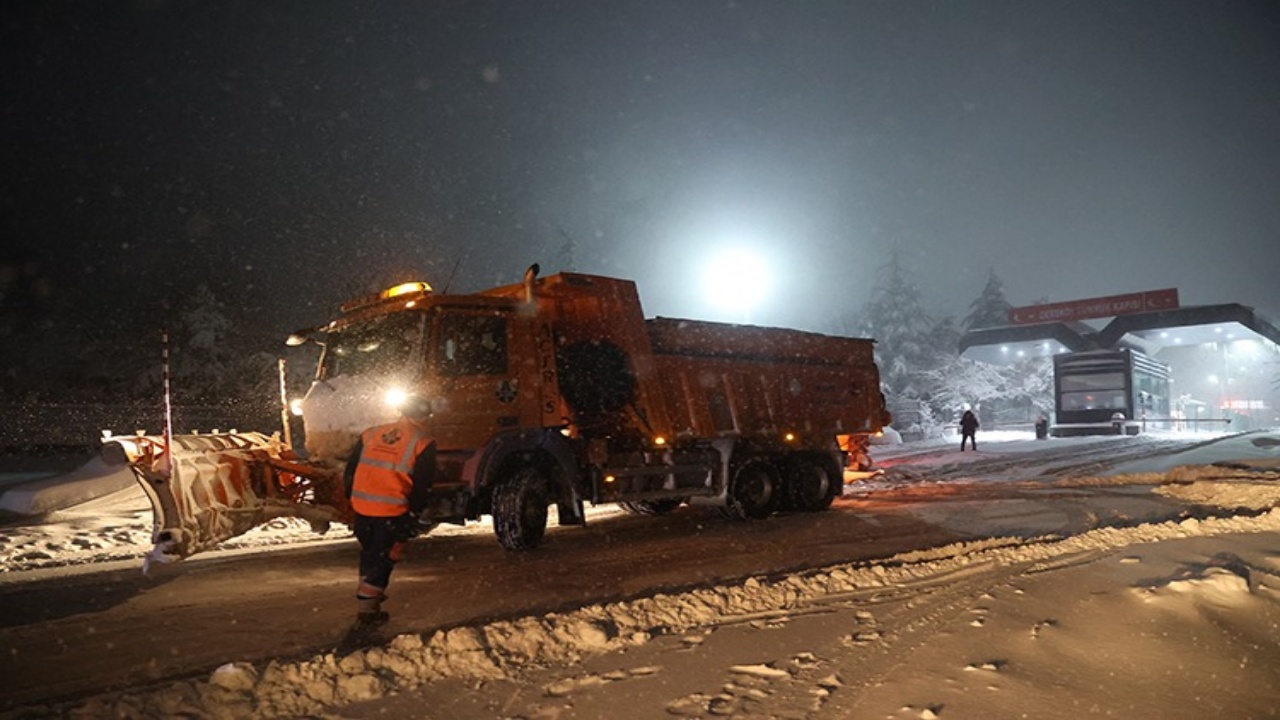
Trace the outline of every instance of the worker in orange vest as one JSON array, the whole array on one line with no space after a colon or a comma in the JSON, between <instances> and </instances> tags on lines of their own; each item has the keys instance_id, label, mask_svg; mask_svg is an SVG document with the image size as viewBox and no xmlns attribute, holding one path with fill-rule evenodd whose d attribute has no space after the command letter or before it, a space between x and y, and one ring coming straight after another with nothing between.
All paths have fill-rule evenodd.
<instances>
[{"instance_id":1,"label":"worker in orange vest","mask_svg":"<svg viewBox=\"0 0 1280 720\"><path fill-rule=\"evenodd\" d=\"M392 571L407 541L433 526L429 518L418 517L427 504L436 469L436 444L430 433L431 403L424 397L412 395L400 406L401 416L396 422L370 428L362 434L347 463L344 474L347 495L355 514L354 531L361 547L357 593L357 621L366 624L385 622L389 617L381 608Z\"/></svg>"}]
</instances>

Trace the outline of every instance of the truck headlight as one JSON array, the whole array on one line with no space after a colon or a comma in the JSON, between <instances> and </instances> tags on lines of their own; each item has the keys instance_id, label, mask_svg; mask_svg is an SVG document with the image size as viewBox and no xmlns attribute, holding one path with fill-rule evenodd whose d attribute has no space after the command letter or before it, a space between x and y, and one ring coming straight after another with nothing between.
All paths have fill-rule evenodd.
<instances>
[{"instance_id":1,"label":"truck headlight","mask_svg":"<svg viewBox=\"0 0 1280 720\"><path fill-rule=\"evenodd\" d=\"M408 393L402 388L395 387L386 391L385 397L385 401L390 407L398 409L402 406L408 397Z\"/></svg>"}]
</instances>

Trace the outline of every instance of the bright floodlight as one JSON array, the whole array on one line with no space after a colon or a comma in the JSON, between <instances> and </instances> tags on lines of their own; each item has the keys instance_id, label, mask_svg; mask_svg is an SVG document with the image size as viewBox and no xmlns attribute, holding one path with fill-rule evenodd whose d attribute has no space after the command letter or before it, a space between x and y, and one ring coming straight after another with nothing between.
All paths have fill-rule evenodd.
<instances>
[{"instance_id":1,"label":"bright floodlight","mask_svg":"<svg viewBox=\"0 0 1280 720\"><path fill-rule=\"evenodd\" d=\"M770 284L770 278L767 265L761 257L750 251L738 248L725 251L716 256L704 274L705 290L712 303L723 309L736 311L744 320L749 318L750 311L760 303Z\"/></svg>"}]
</instances>

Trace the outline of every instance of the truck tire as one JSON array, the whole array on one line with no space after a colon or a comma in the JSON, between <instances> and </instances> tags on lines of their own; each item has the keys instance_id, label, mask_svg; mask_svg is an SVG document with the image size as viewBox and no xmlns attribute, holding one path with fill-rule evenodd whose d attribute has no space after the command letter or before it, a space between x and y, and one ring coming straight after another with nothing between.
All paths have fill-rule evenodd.
<instances>
[{"instance_id":1,"label":"truck tire","mask_svg":"<svg viewBox=\"0 0 1280 720\"><path fill-rule=\"evenodd\" d=\"M506 549L516 551L532 550L540 544L546 529L549 503L547 478L537 468L529 466L519 470L494 488L492 498L492 517L497 540Z\"/></svg>"},{"instance_id":2,"label":"truck tire","mask_svg":"<svg viewBox=\"0 0 1280 720\"><path fill-rule=\"evenodd\" d=\"M668 498L670 499L629 501L619 503L620 507L631 514L644 515L662 515L672 512L685 502L680 498Z\"/></svg>"},{"instance_id":3,"label":"truck tire","mask_svg":"<svg viewBox=\"0 0 1280 720\"><path fill-rule=\"evenodd\" d=\"M762 459L755 459L742 464L733 474L728 490L725 507L721 508L721 513L728 518L738 520L758 519L766 517L776 509L779 500L780 478L778 471L773 465Z\"/></svg>"},{"instance_id":4,"label":"truck tire","mask_svg":"<svg viewBox=\"0 0 1280 720\"><path fill-rule=\"evenodd\" d=\"M841 494L843 487L843 479L832 472L831 464L815 458L800 458L792 464L787 476L785 487L786 504L789 509L804 512L816 512L825 510L830 507L836 495Z\"/></svg>"}]
</instances>

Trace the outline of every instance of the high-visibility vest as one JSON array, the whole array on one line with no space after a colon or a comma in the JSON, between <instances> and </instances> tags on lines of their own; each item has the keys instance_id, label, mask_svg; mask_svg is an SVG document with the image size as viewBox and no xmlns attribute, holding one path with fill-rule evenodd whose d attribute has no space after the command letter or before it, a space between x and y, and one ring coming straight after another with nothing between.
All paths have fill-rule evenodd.
<instances>
[{"instance_id":1,"label":"high-visibility vest","mask_svg":"<svg viewBox=\"0 0 1280 720\"><path fill-rule=\"evenodd\" d=\"M413 486L412 471L417 457L429 446L431 439L425 430L407 419L402 419L395 423L370 428L362 434L362 447L352 486L351 507L357 514L374 517L394 517L409 511L409 496Z\"/></svg>"}]
</instances>

